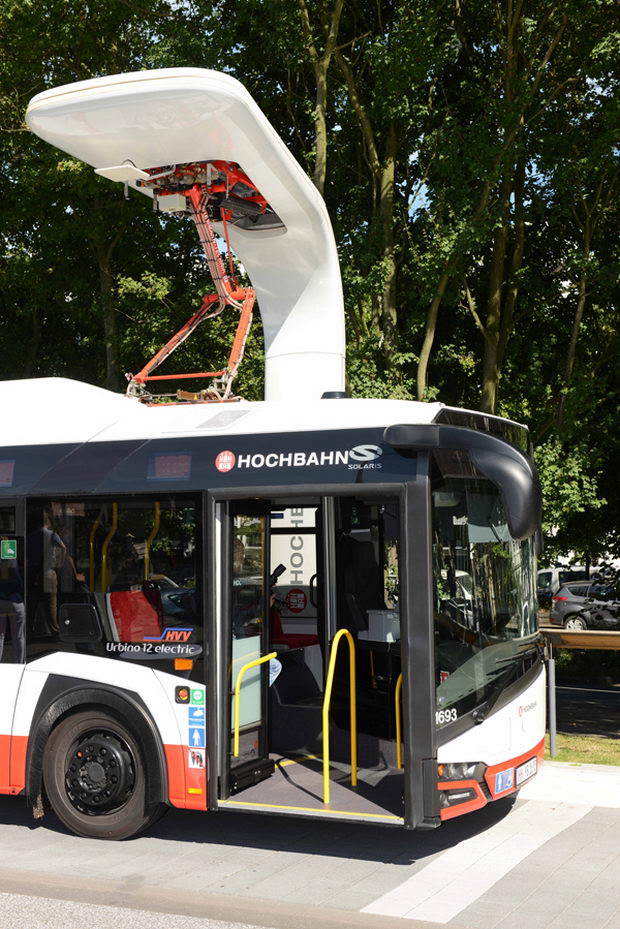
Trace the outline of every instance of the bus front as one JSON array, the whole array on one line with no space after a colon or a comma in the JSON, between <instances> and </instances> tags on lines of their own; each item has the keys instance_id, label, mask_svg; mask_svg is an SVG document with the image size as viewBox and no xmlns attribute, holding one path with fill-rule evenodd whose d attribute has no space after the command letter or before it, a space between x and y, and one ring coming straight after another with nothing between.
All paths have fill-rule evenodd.
<instances>
[{"instance_id":1,"label":"bus front","mask_svg":"<svg viewBox=\"0 0 620 929\"><path fill-rule=\"evenodd\" d=\"M541 493L535 468L523 449L525 430L510 430L507 422L491 418L495 435L486 432L490 419L479 415L464 429L462 416L445 411L442 423L427 427L395 426L386 431L386 440L403 454L417 453L427 464L428 533L427 568L418 572L418 586L413 590L412 647L412 726L417 727L415 667L427 665L416 645L421 627L425 626L430 656L426 692L431 694L429 710L436 725L429 727L426 746L413 732L412 742L432 762L420 765L426 785L423 793L424 819L429 825L437 815L443 821L485 806L487 802L513 794L537 772L543 757L545 725L545 676L537 624L536 577L536 541L539 533Z\"/></svg>"}]
</instances>

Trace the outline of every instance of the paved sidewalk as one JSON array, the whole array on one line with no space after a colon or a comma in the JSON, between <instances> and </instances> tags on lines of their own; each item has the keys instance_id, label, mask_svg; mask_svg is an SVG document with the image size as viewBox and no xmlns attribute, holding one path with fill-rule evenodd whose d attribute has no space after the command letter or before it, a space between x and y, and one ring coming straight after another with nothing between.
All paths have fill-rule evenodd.
<instances>
[{"instance_id":1,"label":"paved sidewalk","mask_svg":"<svg viewBox=\"0 0 620 929\"><path fill-rule=\"evenodd\" d=\"M473 814L450 821L431 833L413 833L377 826L225 812L204 815L172 811L146 836L119 844L80 839L67 833L52 815L36 826L20 798L0 798L0 927L15 929L16 895L23 895L25 923L32 929L50 929L51 922L35 922L36 897L42 913L57 913L59 927L66 911L68 929L88 922L86 904L109 907L92 914L98 926L148 926L148 912L188 918L187 925L213 929L212 920L286 929L329 929L335 927L379 929L407 925L417 929L590 929L620 929L620 767L547 763L516 800L499 801ZM166 924L159 916L153 917L153 926ZM62 902L82 905L79 912ZM122 908L135 913L132 921Z\"/></svg>"},{"instance_id":2,"label":"paved sidewalk","mask_svg":"<svg viewBox=\"0 0 620 929\"><path fill-rule=\"evenodd\" d=\"M620 767L547 763L532 782L523 788L511 813L488 830L464 839L388 893L363 909L368 912L475 929L620 929Z\"/></svg>"}]
</instances>

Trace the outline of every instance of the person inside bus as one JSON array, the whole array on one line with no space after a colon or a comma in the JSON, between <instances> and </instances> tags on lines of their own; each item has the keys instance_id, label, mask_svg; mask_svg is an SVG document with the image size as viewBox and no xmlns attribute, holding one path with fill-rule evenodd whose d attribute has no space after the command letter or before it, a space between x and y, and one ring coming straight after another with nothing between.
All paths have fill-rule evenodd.
<instances>
[{"instance_id":1,"label":"person inside bus","mask_svg":"<svg viewBox=\"0 0 620 929\"><path fill-rule=\"evenodd\" d=\"M13 662L18 663L25 663L25 612L23 584L18 564L17 559L1 559L0 564L0 662L3 656L7 627L10 628Z\"/></svg>"},{"instance_id":2,"label":"person inside bus","mask_svg":"<svg viewBox=\"0 0 620 929\"><path fill-rule=\"evenodd\" d=\"M35 519L27 538L28 585L29 589L28 606L29 618L32 629L36 634L38 621L42 620L44 624L43 634L57 635L59 630L58 623L58 572L64 563L67 548L60 537L52 528L49 514L43 509Z\"/></svg>"},{"instance_id":3,"label":"person inside bus","mask_svg":"<svg viewBox=\"0 0 620 929\"><path fill-rule=\"evenodd\" d=\"M45 510L41 510L32 523L27 539L28 588L28 612L30 625L35 635L37 631L37 623L42 617L45 627L42 631L43 635L58 635L59 578L64 568L68 569L74 581L84 582L84 575L79 573L72 558L68 555L66 546L59 534L51 528L50 514Z\"/></svg>"}]
</instances>

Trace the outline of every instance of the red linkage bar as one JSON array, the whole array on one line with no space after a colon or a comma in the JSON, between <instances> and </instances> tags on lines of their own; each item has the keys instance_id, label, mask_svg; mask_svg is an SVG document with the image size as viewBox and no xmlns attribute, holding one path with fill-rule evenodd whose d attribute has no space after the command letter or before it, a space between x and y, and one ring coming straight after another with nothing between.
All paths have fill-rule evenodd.
<instances>
[{"instance_id":1,"label":"red linkage bar","mask_svg":"<svg viewBox=\"0 0 620 929\"><path fill-rule=\"evenodd\" d=\"M127 375L129 382L128 392L144 399L151 399L142 386L147 382L152 381L209 377L219 380L220 384L213 383L210 389L202 392L211 399L229 400L233 381L243 356L251 322L256 295L252 288L239 288L234 273L226 223L231 218L225 209L221 209L230 267L230 276L226 271L207 209L210 195L218 185L195 184L186 193L206 259L217 293L205 296L200 308L135 376ZM219 371L164 375L153 375L153 371L179 347L204 319L214 318L222 313L227 305L241 312L227 366ZM227 181L226 190L239 181L255 189L245 174L239 169L227 163L213 162L214 166L225 173ZM267 203L257 193L257 197L251 199L261 203L264 209Z\"/></svg>"}]
</instances>

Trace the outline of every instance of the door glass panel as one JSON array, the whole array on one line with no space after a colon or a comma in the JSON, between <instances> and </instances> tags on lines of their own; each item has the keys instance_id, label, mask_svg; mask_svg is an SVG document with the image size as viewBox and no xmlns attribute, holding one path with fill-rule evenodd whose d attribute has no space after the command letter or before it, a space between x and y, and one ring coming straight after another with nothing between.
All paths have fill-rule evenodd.
<instances>
[{"instance_id":1,"label":"door glass panel","mask_svg":"<svg viewBox=\"0 0 620 929\"><path fill-rule=\"evenodd\" d=\"M397 500L387 500L377 502L353 498L339 498L336 510L336 628L347 628L356 640L358 704L358 731L394 742L396 724L394 707L397 683L401 672L399 580L399 517ZM338 661L334 705L336 718L344 727L348 708L348 661L344 649Z\"/></svg>"},{"instance_id":2,"label":"door glass panel","mask_svg":"<svg viewBox=\"0 0 620 929\"><path fill-rule=\"evenodd\" d=\"M265 549L266 515L236 515L233 520L232 589L231 738L232 742L231 765L235 767L262 756L265 746L263 727L266 682L268 678L268 662L249 669L241 676L238 713L239 737L239 755L234 755L235 689L244 665L261 657L265 652Z\"/></svg>"},{"instance_id":3,"label":"door glass panel","mask_svg":"<svg viewBox=\"0 0 620 929\"><path fill-rule=\"evenodd\" d=\"M0 658L1 662L21 663L25 662L25 619L23 571L23 539L18 531L15 506L0 506Z\"/></svg>"},{"instance_id":4,"label":"door glass panel","mask_svg":"<svg viewBox=\"0 0 620 929\"><path fill-rule=\"evenodd\" d=\"M272 580L271 588L273 595L269 619L270 631L270 644L279 651L308 647L319 644L318 616L320 591L319 576L319 558L317 544L317 505L305 506L298 505L284 508L273 508L270 515L270 573ZM321 675L319 653L316 671Z\"/></svg>"}]
</instances>

